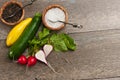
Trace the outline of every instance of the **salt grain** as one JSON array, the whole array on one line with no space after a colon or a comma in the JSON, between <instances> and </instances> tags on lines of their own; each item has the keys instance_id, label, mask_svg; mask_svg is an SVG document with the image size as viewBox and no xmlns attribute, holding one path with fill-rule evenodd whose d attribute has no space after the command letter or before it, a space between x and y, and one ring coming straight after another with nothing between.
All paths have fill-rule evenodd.
<instances>
[{"instance_id":1,"label":"salt grain","mask_svg":"<svg viewBox=\"0 0 120 80\"><path fill-rule=\"evenodd\" d=\"M55 21L65 21L65 15L64 11L59 8L53 8L49 10L48 10L45 16L45 21L47 24L49 26L53 28L59 28L62 24L63 26L63 23L57 22ZM51 21L50 22L50 20L51 20ZM52 21L53 21L53 22L52 23Z\"/></svg>"}]
</instances>

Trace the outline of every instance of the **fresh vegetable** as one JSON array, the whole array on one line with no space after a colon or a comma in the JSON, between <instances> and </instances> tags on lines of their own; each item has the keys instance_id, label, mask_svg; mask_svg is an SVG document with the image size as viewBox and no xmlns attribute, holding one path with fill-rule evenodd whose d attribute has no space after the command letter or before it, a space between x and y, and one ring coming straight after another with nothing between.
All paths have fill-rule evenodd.
<instances>
[{"instance_id":1,"label":"fresh vegetable","mask_svg":"<svg viewBox=\"0 0 120 80\"><path fill-rule=\"evenodd\" d=\"M21 55L18 60L17 62L20 64L24 65L27 64L27 60L26 56L22 55Z\"/></svg>"},{"instance_id":2,"label":"fresh vegetable","mask_svg":"<svg viewBox=\"0 0 120 80\"><path fill-rule=\"evenodd\" d=\"M45 53L41 50L40 50L35 54L35 58L40 61L46 64L47 64Z\"/></svg>"},{"instance_id":3,"label":"fresh vegetable","mask_svg":"<svg viewBox=\"0 0 120 80\"><path fill-rule=\"evenodd\" d=\"M68 35L63 33L59 34L53 34L50 39L50 40L54 47L55 51L65 51L72 50L72 51L76 50L76 44L75 44L73 39Z\"/></svg>"},{"instance_id":4,"label":"fresh vegetable","mask_svg":"<svg viewBox=\"0 0 120 80\"><path fill-rule=\"evenodd\" d=\"M34 52L38 51L38 49L42 47L47 44L48 44L52 45L55 51L65 51L72 50L72 51L76 50L76 45L73 39L68 35L64 33L59 33L59 34L55 32L53 32L46 28L42 28L44 29L40 32L38 34L39 37L36 37L30 41L29 40L30 52Z\"/></svg>"},{"instance_id":5,"label":"fresh vegetable","mask_svg":"<svg viewBox=\"0 0 120 80\"><path fill-rule=\"evenodd\" d=\"M16 42L16 41L20 36L24 30L32 20L32 18L28 18L24 20L15 26L9 33L6 40L6 45L9 46L10 46Z\"/></svg>"},{"instance_id":6,"label":"fresh vegetable","mask_svg":"<svg viewBox=\"0 0 120 80\"><path fill-rule=\"evenodd\" d=\"M17 62L20 64L25 65L27 64L28 67L35 65L37 63L37 59L33 56L29 56L27 59L26 56L22 55L21 55L18 60Z\"/></svg>"},{"instance_id":7,"label":"fresh vegetable","mask_svg":"<svg viewBox=\"0 0 120 80\"><path fill-rule=\"evenodd\" d=\"M54 50L57 51L68 51L68 49L64 41L63 36L60 36L63 34L53 34L50 39L54 47Z\"/></svg>"},{"instance_id":8,"label":"fresh vegetable","mask_svg":"<svg viewBox=\"0 0 120 80\"><path fill-rule=\"evenodd\" d=\"M44 28L44 25L42 31L40 31L38 35L40 40L42 40L48 36L49 34L50 36L50 30L46 28Z\"/></svg>"},{"instance_id":9,"label":"fresh vegetable","mask_svg":"<svg viewBox=\"0 0 120 80\"><path fill-rule=\"evenodd\" d=\"M51 64L47 62L45 54L43 50L39 50L35 55L35 58L40 61L46 64L53 72L57 73L54 68L50 65Z\"/></svg>"},{"instance_id":10,"label":"fresh vegetable","mask_svg":"<svg viewBox=\"0 0 120 80\"><path fill-rule=\"evenodd\" d=\"M28 59L27 67L28 65L29 67L35 65L37 63L37 59L33 56L29 56Z\"/></svg>"},{"instance_id":11,"label":"fresh vegetable","mask_svg":"<svg viewBox=\"0 0 120 80\"><path fill-rule=\"evenodd\" d=\"M49 44L47 44L43 46L43 49L46 57L50 54L53 49L53 46Z\"/></svg>"},{"instance_id":12,"label":"fresh vegetable","mask_svg":"<svg viewBox=\"0 0 120 80\"><path fill-rule=\"evenodd\" d=\"M24 52L28 45L28 41L33 39L33 38L37 32L41 23L41 17L42 15L38 13L36 14L35 15L32 20L30 24L29 23L28 27L25 28L25 29L19 38L10 48L8 55L10 59L16 59Z\"/></svg>"},{"instance_id":13,"label":"fresh vegetable","mask_svg":"<svg viewBox=\"0 0 120 80\"><path fill-rule=\"evenodd\" d=\"M37 34L39 34L38 37L36 37L33 39L29 41L29 54L31 55L37 52L37 50L38 52L40 48L44 46L44 45L49 43L48 40L49 42L48 38L49 39L48 37L50 33L50 30L46 28L42 28L44 29ZM40 26L43 27L45 26Z\"/></svg>"}]
</instances>

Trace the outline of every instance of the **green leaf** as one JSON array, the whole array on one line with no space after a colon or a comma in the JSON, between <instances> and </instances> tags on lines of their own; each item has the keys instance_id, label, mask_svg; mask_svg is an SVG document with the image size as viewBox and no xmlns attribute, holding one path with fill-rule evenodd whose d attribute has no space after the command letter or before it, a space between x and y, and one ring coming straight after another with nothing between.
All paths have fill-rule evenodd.
<instances>
[{"instance_id":1,"label":"green leaf","mask_svg":"<svg viewBox=\"0 0 120 80\"><path fill-rule=\"evenodd\" d=\"M51 42L55 42L53 41L57 40L58 37L57 34L53 34L50 38Z\"/></svg>"},{"instance_id":2,"label":"green leaf","mask_svg":"<svg viewBox=\"0 0 120 80\"><path fill-rule=\"evenodd\" d=\"M57 35L60 37L58 38L62 38L60 40L64 41L65 44L69 50L74 50L72 51L76 50L76 45L74 41L69 35L62 33Z\"/></svg>"},{"instance_id":3,"label":"green leaf","mask_svg":"<svg viewBox=\"0 0 120 80\"><path fill-rule=\"evenodd\" d=\"M41 31L38 33L38 37L36 37L30 41L29 40L30 52L34 53L35 52L46 44L50 44L53 45L55 51L63 51L74 50L72 51L76 50L76 45L73 38L72 38L68 35L64 33L56 34L58 33L52 32L48 29L44 27L43 27L42 31Z\"/></svg>"},{"instance_id":4,"label":"green leaf","mask_svg":"<svg viewBox=\"0 0 120 80\"><path fill-rule=\"evenodd\" d=\"M75 49L76 51L76 45L74 41L69 35L65 34L64 35L65 39L64 40L66 44L66 45L69 49L74 51Z\"/></svg>"},{"instance_id":5,"label":"green leaf","mask_svg":"<svg viewBox=\"0 0 120 80\"><path fill-rule=\"evenodd\" d=\"M58 34L53 34L50 39L50 40L52 43L55 51L67 51L68 49L63 39L62 40L62 36Z\"/></svg>"},{"instance_id":6,"label":"green leaf","mask_svg":"<svg viewBox=\"0 0 120 80\"><path fill-rule=\"evenodd\" d=\"M68 49L64 41L56 41L55 43L54 41L53 47L54 45L54 50L57 51L68 51Z\"/></svg>"},{"instance_id":7,"label":"green leaf","mask_svg":"<svg viewBox=\"0 0 120 80\"><path fill-rule=\"evenodd\" d=\"M49 38L47 37L43 39L42 39L39 45L41 46L45 46L44 45L49 43Z\"/></svg>"},{"instance_id":8,"label":"green leaf","mask_svg":"<svg viewBox=\"0 0 120 80\"><path fill-rule=\"evenodd\" d=\"M28 41L29 45L31 45L40 44L40 40L36 38L31 39L33 40Z\"/></svg>"},{"instance_id":9,"label":"green leaf","mask_svg":"<svg viewBox=\"0 0 120 80\"><path fill-rule=\"evenodd\" d=\"M44 29L40 32L39 33L38 35L40 40L41 40L50 34L50 30L46 28L42 28Z\"/></svg>"}]
</instances>

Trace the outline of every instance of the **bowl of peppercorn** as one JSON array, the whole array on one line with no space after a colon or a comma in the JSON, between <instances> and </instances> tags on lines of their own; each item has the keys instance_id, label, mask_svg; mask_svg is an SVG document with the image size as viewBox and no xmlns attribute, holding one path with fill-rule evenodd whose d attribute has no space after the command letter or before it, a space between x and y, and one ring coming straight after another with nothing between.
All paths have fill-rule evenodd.
<instances>
[{"instance_id":1,"label":"bowl of peppercorn","mask_svg":"<svg viewBox=\"0 0 120 80\"><path fill-rule=\"evenodd\" d=\"M16 25L17 24L24 19L24 16L25 12L23 8L21 7L23 7L22 3L15 0L10 0L12 1L5 2L1 8L0 11L0 18L2 22L8 25Z\"/></svg>"}]
</instances>

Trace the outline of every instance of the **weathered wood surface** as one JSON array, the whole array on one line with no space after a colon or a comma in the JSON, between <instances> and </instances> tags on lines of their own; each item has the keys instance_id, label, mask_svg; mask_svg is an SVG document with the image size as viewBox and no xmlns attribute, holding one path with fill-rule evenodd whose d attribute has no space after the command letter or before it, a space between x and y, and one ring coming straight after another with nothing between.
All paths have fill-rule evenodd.
<instances>
[{"instance_id":1,"label":"weathered wood surface","mask_svg":"<svg viewBox=\"0 0 120 80\"><path fill-rule=\"evenodd\" d=\"M26 11L25 17L32 17L35 12L42 12L43 8L51 4L60 4L67 8L69 15L69 21L71 22L75 22L84 25L84 28L80 30L81 29L75 29L70 26L68 26L63 30L62 31L71 33L70 36L74 38L77 44L77 50L73 52L70 51L65 53L59 53L53 52L48 58L48 60L55 69L60 74L56 74L51 71L47 66L41 63L37 63L37 65L33 67L29 68L29 69L26 74L25 71L26 67L25 66L21 66L10 61L7 57L8 48L6 47L5 43L5 39L9 31L12 27L7 26L2 23L0 23L0 80L35 80L35 76L39 80L120 80L120 21L120 13L119 15L120 9L120 0L68 0L54 0L56 1L50 0L36 0L38 1L33 4L35 5L30 6L25 9ZM27 4L30 0L18 0L24 2L23 4ZM1 0L0 3L0 7L5 1L9 1L7 0Z\"/></svg>"},{"instance_id":2,"label":"weathered wood surface","mask_svg":"<svg viewBox=\"0 0 120 80\"><path fill-rule=\"evenodd\" d=\"M0 79L2 76L3 80L16 80L18 77L18 80L24 80L22 79L29 80L34 80L33 78L37 77L38 79L40 78L48 80L62 80L60 79L67 80L76 80L85 79L89 79L90 78L92 80L91 78L100 78L113 77L120 76L120 51L119 53L120 45L120 31L118 30L111 30L109 31L91 32L86 33L70 34L75 40L77 44L77 50L74 52L69 52L56 54L56 52L53 52L48 58L48 60L55 69L60 74L56 74L51 71L48 67L43 64L39 63L35 66L29 69L27 73L25 75L25 67L21 66L11 62L6 56L7 56L7 53L8 49L7 49L3 40L1 41L0 42L1 45L0 46L1 52L0 57L0 70L1 74L0 75ZM9 78L11 79L8 79Z\"/></svg>"}]
</instances>

